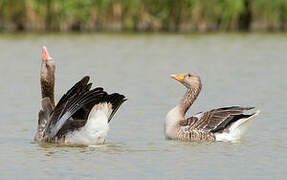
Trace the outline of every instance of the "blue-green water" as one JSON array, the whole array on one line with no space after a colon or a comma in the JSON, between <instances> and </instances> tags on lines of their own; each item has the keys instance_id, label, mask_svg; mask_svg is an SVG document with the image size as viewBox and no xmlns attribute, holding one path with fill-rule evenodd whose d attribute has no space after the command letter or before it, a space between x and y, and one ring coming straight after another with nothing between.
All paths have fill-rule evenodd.
<instances>
[{"instance_id":1,"label":"blue-green water","mask_svg":"<svg viewBox=\"0 0 287 180\"><path fill-rule=\"evenodd\" d=\"M11 35L0 34L0 97L1 101L0 120L0 179L139 179L205 179L209 178L222 179L286 179L287 155L287 125L286 121L287 61L287 34L234 34L202 35L133 35L101 34L67 35L63 34L45 35ZM42 146L32 143L37 121L37 114L40 108L40 93L39 74L41 59L41 48L43 44L47 45L51 56L56 60L57 65L56 92L58 101L62 94L84 75L90 75L92 80L96 85L103 86L109 92L118 92L128 96L128 101L124 103L111 122L109 135L106 144L89 147L76 147L48 145ZM244 140L238 143L190 143L164 140L163 125L166 113L175 106L186 89L170 78L170 73L194 72L201 76L203 85L202 93L187 115L229 105L248 105L255 106L262 111L252 124Z\"/></svg>"}]
</instances>

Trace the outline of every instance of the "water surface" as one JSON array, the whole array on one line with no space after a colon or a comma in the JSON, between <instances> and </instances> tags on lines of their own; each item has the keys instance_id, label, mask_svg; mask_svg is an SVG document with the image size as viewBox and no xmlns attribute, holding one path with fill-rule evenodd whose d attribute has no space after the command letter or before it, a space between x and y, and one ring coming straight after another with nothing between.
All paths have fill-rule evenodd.
<instances>
[{"instance_id":1,"label":"water surface","mask_svg":"<svg viewBox=\"0 0 287 180\"><path fill-rule=\"evenodd\" d=\"M134 35L100 34L69 35L65 34L37 35L10 35L0 34L0 97L1 101L0 120L0 179L97 179L185 179L189 178L204 179L210 178L233 179L242 179L246 177L253 179L286 179L287 155L286 93L287 89L286 77L287 35L251 34L181 35ZM41 48L43 44L47 45L51 56L55 58L57 64L56 77L56 99L59 100L60 96L84 75L90 75L94 85L102 86L109 92L118 92L127 96L128 101L124 103L111 122L109 135L106 144L89 147L74 147L36 144L32 142L36 126L38 112L40 108L40 93L39 74L41 59ZM238 143L190 143L165 140L163 133L163 124L166 113L178 103L186 88L168 77L172 73L182 73L193 72L201 76L203 84L202 93L187 115L229 105L252 105L261 110L261 114L254 120L245 138Z\"/></svg>"}]
</instances>

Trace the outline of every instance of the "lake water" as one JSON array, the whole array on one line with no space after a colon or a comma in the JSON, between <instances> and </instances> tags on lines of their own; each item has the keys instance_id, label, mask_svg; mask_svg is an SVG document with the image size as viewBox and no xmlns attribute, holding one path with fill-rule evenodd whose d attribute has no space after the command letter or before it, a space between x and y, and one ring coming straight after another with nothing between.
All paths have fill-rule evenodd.
<instances>
[{"instance_id":1,"label":"lake water","mask_svg":"<svg viewBox=\"0 0 287 180\"><path fill-rule=\"evenodd\" d=\"M212 34L208 35L146 34L137 35L129 34L44 34L37 35L22 34L0 34L0 97L1 101L0 120L0 179L150 179L205 179L209 178L228 179L287 179L287 93L287 34ZM42 45L47 45L50 54L57 62L56 81L56 100L77 81L85 75L90 75L94 84L102 86L109 92L118 92L127 96L128 101L123 104L111 122L109 134L105 144L89 147L76 147L34 144L33 138L37 122L37 114L40 108L40 89L39 76ZM198 112L229 105L251 105L261 110L260 115L253 121L245 138L237 143L193 143L165 140L163 132L163 124L167 112L176 105L185 91L184 87L168 76L172 73L183 73L191 71L200 75L203 83L202 93L188 113L188 117Z\"/></svg>"}]
</instances>

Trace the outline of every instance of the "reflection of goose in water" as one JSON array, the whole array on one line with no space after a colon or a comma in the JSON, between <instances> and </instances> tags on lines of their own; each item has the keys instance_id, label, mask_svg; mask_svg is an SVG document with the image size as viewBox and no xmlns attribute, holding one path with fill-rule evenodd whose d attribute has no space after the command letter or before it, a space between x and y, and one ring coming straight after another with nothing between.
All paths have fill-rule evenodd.
<instances>
[{"instance_id":1,"label":"reflection of goose in water","mask_svg":"<svg viewBox=\"0 0 287 180\"><path fill-rule=\"evenodd\" d=\"M200 77L194 74L190 73L175 75L171 75L172 78L177 80L187 88L186 92L179 104L168 113L165 122L165 134L168 139L174 139L186 141L234 141L240 139L246 132L250 123L252 118L256 116L259 112L258 109L255 113L249 114L243 114L245 111L253 109L255 107L244 107L234 106L215 109L203 113L199 113L192 117L185 119L185 115L187 111L199 95L202 86L201 82Z\"/></svg>"},{"instance_id":2,"label":"reflection of goose in water","mask_svg":"<svg viewBox=\"0 0 287 180\"><path fill-rule=\"evenodd\" d=\"M95 88L91 90L92 83L89 83L89 77L86 76L72 87L67 93L63 95L56 106L55 105L54 95L55 77L55 62L49 55L46 47L43 47L42 57L41 74L42 108L39 113L38 125L37 132L35 136L35 141L40 142L58 143L77 144L82 144L87 145L92 144L103 143L109 129L109 123L112 118L122 103L127 100L124 96L117 93L109 94L100 87Z\"/></svg>"}]
</instances>

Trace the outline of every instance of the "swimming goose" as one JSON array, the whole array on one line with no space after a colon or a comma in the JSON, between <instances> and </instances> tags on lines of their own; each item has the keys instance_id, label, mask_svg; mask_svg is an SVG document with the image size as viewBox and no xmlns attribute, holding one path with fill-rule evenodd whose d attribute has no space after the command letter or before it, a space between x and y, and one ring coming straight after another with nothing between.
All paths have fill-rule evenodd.
<instances>
[{"instance_id":1,"label":"swimming goose","mask_svg":"<svg viewBox=\"0 0 287 180\"><path fill-rule=\"evenodd\" d=\"M171 75L171 78L175 79L185 86L187 90L185 94L176 107L169 111L166 117L165 124L165 132L166 138L171 139L186 141L236 141L240 139L246 132L251 121L260 111L258 109L256 112L249 114L244 114L244 112L255 108L253 107L247 107L233 106L220 108L211 110L211 111L199 113L189 118L185 119L185 115L187 111L196 99L201 91L202 86L201 81L199 76L192 73L187 73L185 74Z\"/></svg>"},{"instance_id":2,"label":"swimming goose","mask_svg":"<svg viewBox=\"0 0 287 180\"><path fill-rule=\"evenodd\" d=\"M125 96L117 93L109 94L105 92L103 88L99 87L91 89L93 83L89 83L89 77L85 76L63 95L55 107L53 106L54 92L54 78L55 63L51 63L47 62L42 62L41 71L42 107L39 113L37 133L34 138L36 142L54 143L75 144L87 145L103 143L109 129L109 123L112 118L122 103L126 100ZM49 55L47 49L43 47L43 60L52 59Z\"/></svg>"}]
</instances>

